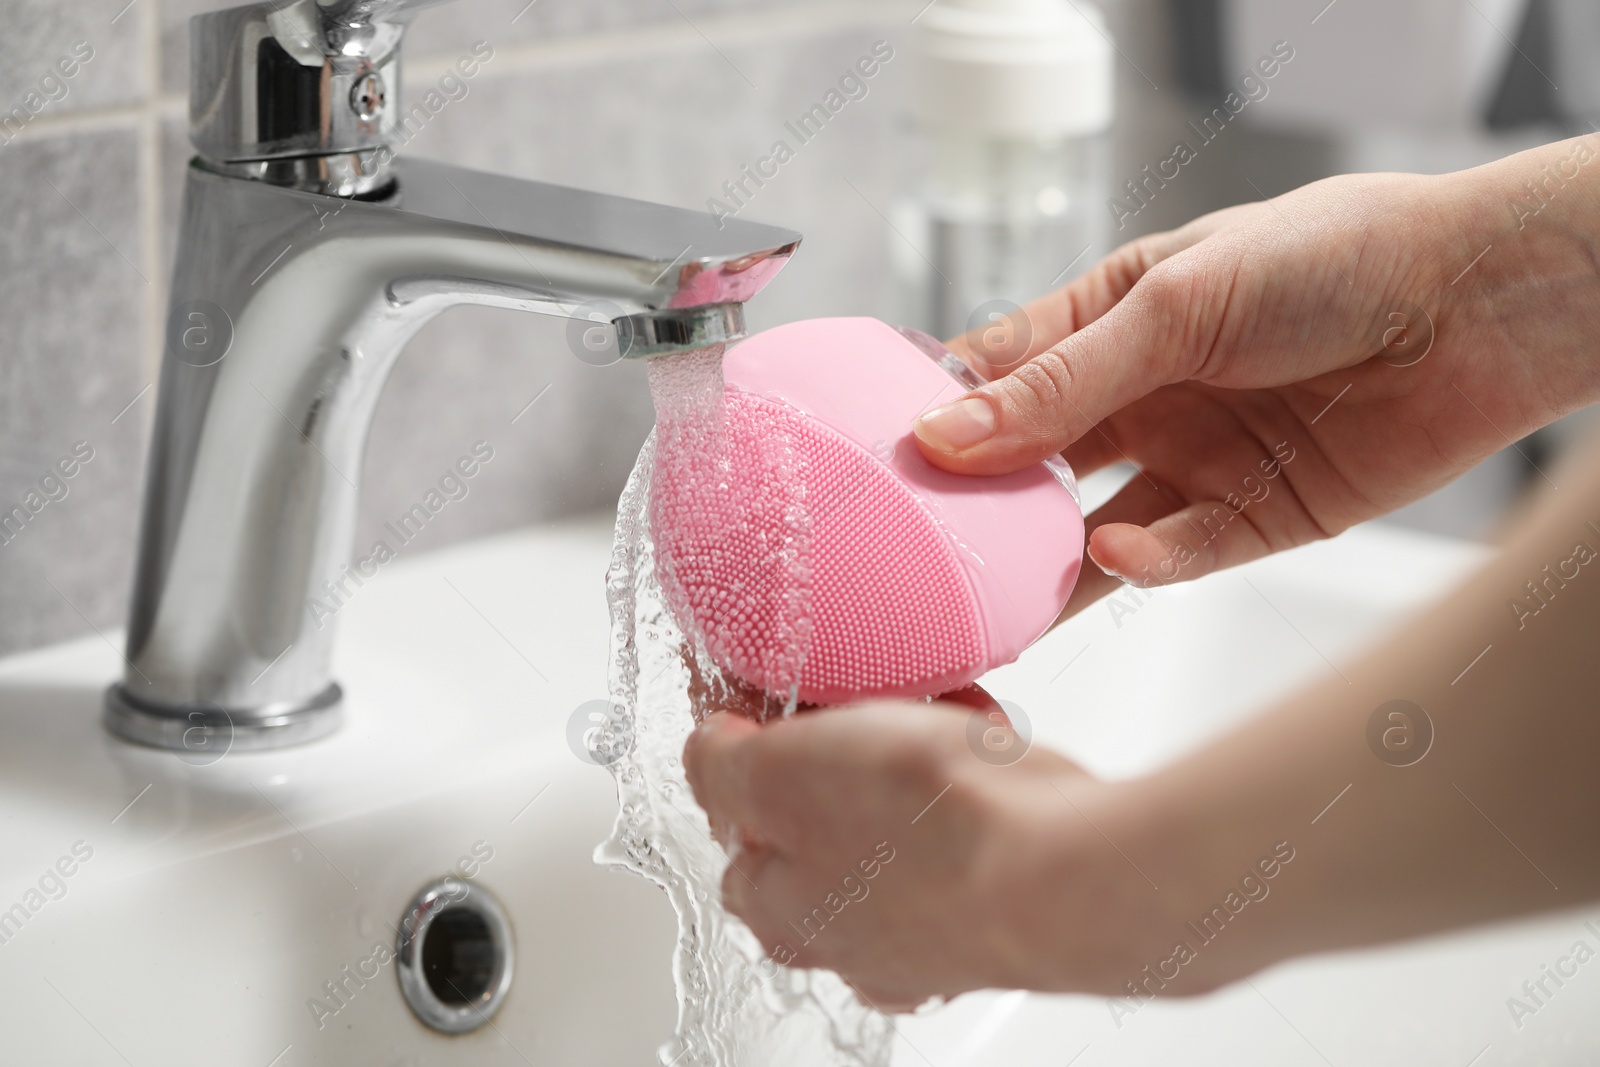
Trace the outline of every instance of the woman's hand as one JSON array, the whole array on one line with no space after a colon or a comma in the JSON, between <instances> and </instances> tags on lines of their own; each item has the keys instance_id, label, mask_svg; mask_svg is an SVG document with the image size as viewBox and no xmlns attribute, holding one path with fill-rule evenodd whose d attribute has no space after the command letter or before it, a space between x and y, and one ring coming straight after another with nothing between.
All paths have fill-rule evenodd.
<instances>
[{"instance_id":1,"label":"woman's hand","mask_svg":"<svg viewBox=\"0 0 1600 1067\"><path fill-rule=\"evenodd\" d=\"M1494 562L1453 595L1341 673L1142 781L1101 784L1040 746L1006 767L982 758L989 721L946 705L879 704L804 714L760 725L718 713L692 735L684 757L690 783L733 855L723 895L780 963L835 968L881 1008L986 986L1112 994L1126 1011L1148 997L1210 989L1292 956L1401 938L1600 900L1600 790L1592 768L1600 743L1594 639L1600 625L1600 450L1570 467ZM1588 141L1581 174L1568 141L1456 176L1341 178L1131 245L1059 295L1029 309L1042 338L1017 356L1031 361L978 392L978 416L932 412L917 428L925 451L943 468L980 473L1017 469L1062 448L1081 472L1127 455L1145 472L1090 519L1092 552L1103 567L1145 582L1181 580L1338 530L1419 496L1516 437L1597 395L1592 339L1600 322L1600 148ZM1373 736L1395 701L1438 736L1420 756L1400 760ZM1523 184L1568 175L1533 211ZM1174 575L1162 569L1185 541L1193 546ZM1084 576L1077 603L1106 591Z\"/></svg>"},{"instance_id":2,"label":"woman's hand","mask_svg":"<svg viewBox=\"0 0 1600 1067\"><path fill-rule=\"evenodd\" d=\"M1144 586L1186 580L1340 531L1418 499L1539 426L1600 396L1600 367L1589 340L1600 330L1599 235L1600 161L1577 172L1579 156L1600 154L1594 137L1533 150L1476 170L1443 176L1361 175L1328 179L1272 200L1211 214L1179 230L1134 241L1062 290L1030 306L1005 329L979 330L952 345L993 383L918 420L915 434L931 463L961 473L1006 473L1062 450L1080 475L1126 459L1142 472L1088 520L1090 557L1108 574ZM1105 595L1114 578L1084 574L1068 612ZM1541 204L1524 188L1553 172L1579 174Z\"/></svg>"},{"instance_id":3,"label":"woman's hand","mask_svg":"<svg viewBox=\"0 0 1600 1067\"><path fill-rule=\"evenodd\" d=\"M1551 473L1559 484L1511 536L1500 556L1455 593L1350 665L1248 724L1140 780L1100 783L1040 745L1013 763L992 759L994 723L985 712L939 704L882 703L804 713L759 725L724 711L690 735L685 773L732 857L723 896L779 964L836 969L881 1010L988 986L1105 994L1118 1020L1149 998L1210 990L1296 955L1408 938L1475 923L1585 905L1600 898L1600 853L1592 845L1600 814L1600 717L1593 713L1600 671L1593 644L1600 627L1600 448ZM1429 737L1420 754L1392 748L1384 731L1398 722Z\"/></svg>"},{"instance_id":4,"label":"woman's hand","mask_svg":"<svg viewBox=\"0 0 1600 1067\"><path fill-rule=\"evenodd\" d=\"M1139 935L1158 896L1087 821L1131 842L1134 835L1108 807L1114 788L1092 780L1061 756L1037 747L1009 765L997 765L984 734L1000 728L1021 745L1002 720L952 705L871 704L808 712L760 726L738 716L715 714L690 737L684 756L689 781L732 857L722 885L725 905L748 924L773 959L795 966L834 969L881 1010L905 1010L934 995L950 996L985 986L1116 991L1137 968ZM1094 917L1092 922L1062 922L1073 914Z\"/></svg>"}]
</instances>

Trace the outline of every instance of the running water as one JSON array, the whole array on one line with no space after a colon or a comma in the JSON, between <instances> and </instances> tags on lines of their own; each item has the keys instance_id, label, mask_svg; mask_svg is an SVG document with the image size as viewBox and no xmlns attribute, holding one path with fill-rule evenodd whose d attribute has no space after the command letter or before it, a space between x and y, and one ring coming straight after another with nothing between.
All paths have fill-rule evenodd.
<instances>
[{"instance_id":1,"label":"running water","mask_svg":"<svg viewBox=\"0 0 1600 1067\"><path fill-rule=\"evenodd\" d=\"M670 564L657 557L652 531L673 518L652 511L653 488L671 484L673 500L705 500L715 494L741 494L780 516L781 543L764 546L762 561L783 577L784 597L764 607L771 679L788 679L791 694L810 634L808 526L805 508L805 475L799 452L778 438L761 444L760 485L741 484L726 461L728 444L724 418L721 346L652 361L649 368L658 421L621 498L608 584L612 629L611 695L615 725L595 743L617 780L620 809L611 838L596 850L596 862L621 865L647 877L665 890L677 915L679 936L672 964L678 1000L677 1034L658 1051L659 1063L676 1067L883 1067L889 1062L891 1028L884 1017L862 1006L846 984L832 972L787 969L782 948L768 956L752 933L721 906L720 884L728 863L682 775L681 748L699 718L719 707L753 706L747 690L718 672L697 636L680 630L670 601ZM792 713L793 697L786 702L769 699L762 715Z\"/></svg>"}]
</instances>

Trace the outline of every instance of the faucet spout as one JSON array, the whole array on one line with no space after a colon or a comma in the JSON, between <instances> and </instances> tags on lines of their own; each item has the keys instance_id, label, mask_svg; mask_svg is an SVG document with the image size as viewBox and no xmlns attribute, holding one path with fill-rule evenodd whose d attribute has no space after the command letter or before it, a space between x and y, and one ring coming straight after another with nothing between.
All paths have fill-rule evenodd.
<instances>
[{"instance_id":1,"label":"faucet spout","mask_svg":"<svg viewBox=\"0 0 1600 1067\"><path fill-rule=\"evenodd\" d=\"M592 329L627 358L649 357L732 340L744 335L743 307L785 264L800 236L779 228L422 161L393 160L384 171L392 180L371 200L274 184L196 159L189 172L145 497L123 680L107 694L107 724L120 737L173 749L270 747L310 740L338 726L341 692L329 674L334 622L314 609L348 581L362 457L376 401L399 352L427 320L455 304L480 304L595 321Z\"/></svg>"}]
</instances>

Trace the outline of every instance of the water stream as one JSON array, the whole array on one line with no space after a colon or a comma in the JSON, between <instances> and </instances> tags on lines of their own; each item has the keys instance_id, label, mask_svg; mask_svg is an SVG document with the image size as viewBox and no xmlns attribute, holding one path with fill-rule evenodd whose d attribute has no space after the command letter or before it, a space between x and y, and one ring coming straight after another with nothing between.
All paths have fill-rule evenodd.
<instances>
[{"instance_id":1,"label":"water stream","mask_svg":"<svg viewBox=\"0 0 1600 1067\"><path fill-rule=\"evenodd\" d=\"M862 1006L842 980L831 972L788 969L764 953L754 934L722 908L720 886L728 862L683 777L680 751L697 718L718 707L752 706L750 692L718 672L697 635L683 633L664 588L672 588L669 562L658 557L652 530L672 517L652 510L654 499L714 502L716 494L765 494L762 506L776 509L778 535L763 556L764 565L778 569L786 595L766 606L765 632L773 659L767 677L797 679L810 630L805 475L801 454L777 436L757 442L729 431L723 412L722 348L653 360L649 368L658 421L621 498L607 587L612 620L611 729L596 741L617 781L620 809L612 835L596 852L597 862L622 865L664 889L678 918L678 938L672 964L678 1002L677 1030L659 1051L659 1063L676 1067L887 1067L891 1032L886 1018ZM732 448L759 448L759 484L743 484L725 457ZM791 714L794 701L767 697L759 714Z\"/></svg>"}]
</instances>

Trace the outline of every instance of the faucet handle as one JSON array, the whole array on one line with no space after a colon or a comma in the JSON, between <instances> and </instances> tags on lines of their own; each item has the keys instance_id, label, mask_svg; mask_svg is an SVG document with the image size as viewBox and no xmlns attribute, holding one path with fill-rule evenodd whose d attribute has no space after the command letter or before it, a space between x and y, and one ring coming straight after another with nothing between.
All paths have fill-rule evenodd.
<instances>
[{"instance_id":1,"label":"faucet handle","mask_svg":"<svg viewBox=\"0 0 1600 1067\"><path fill-rule=\"evenodd\" d=\"M190 19L190 138L205 163L215 170L345 196L374 193L388 181L389 146L399 125L400 45L407 25L418 11L444 0L273 0L197 15Z\"/></svg>"}]
</instances>

